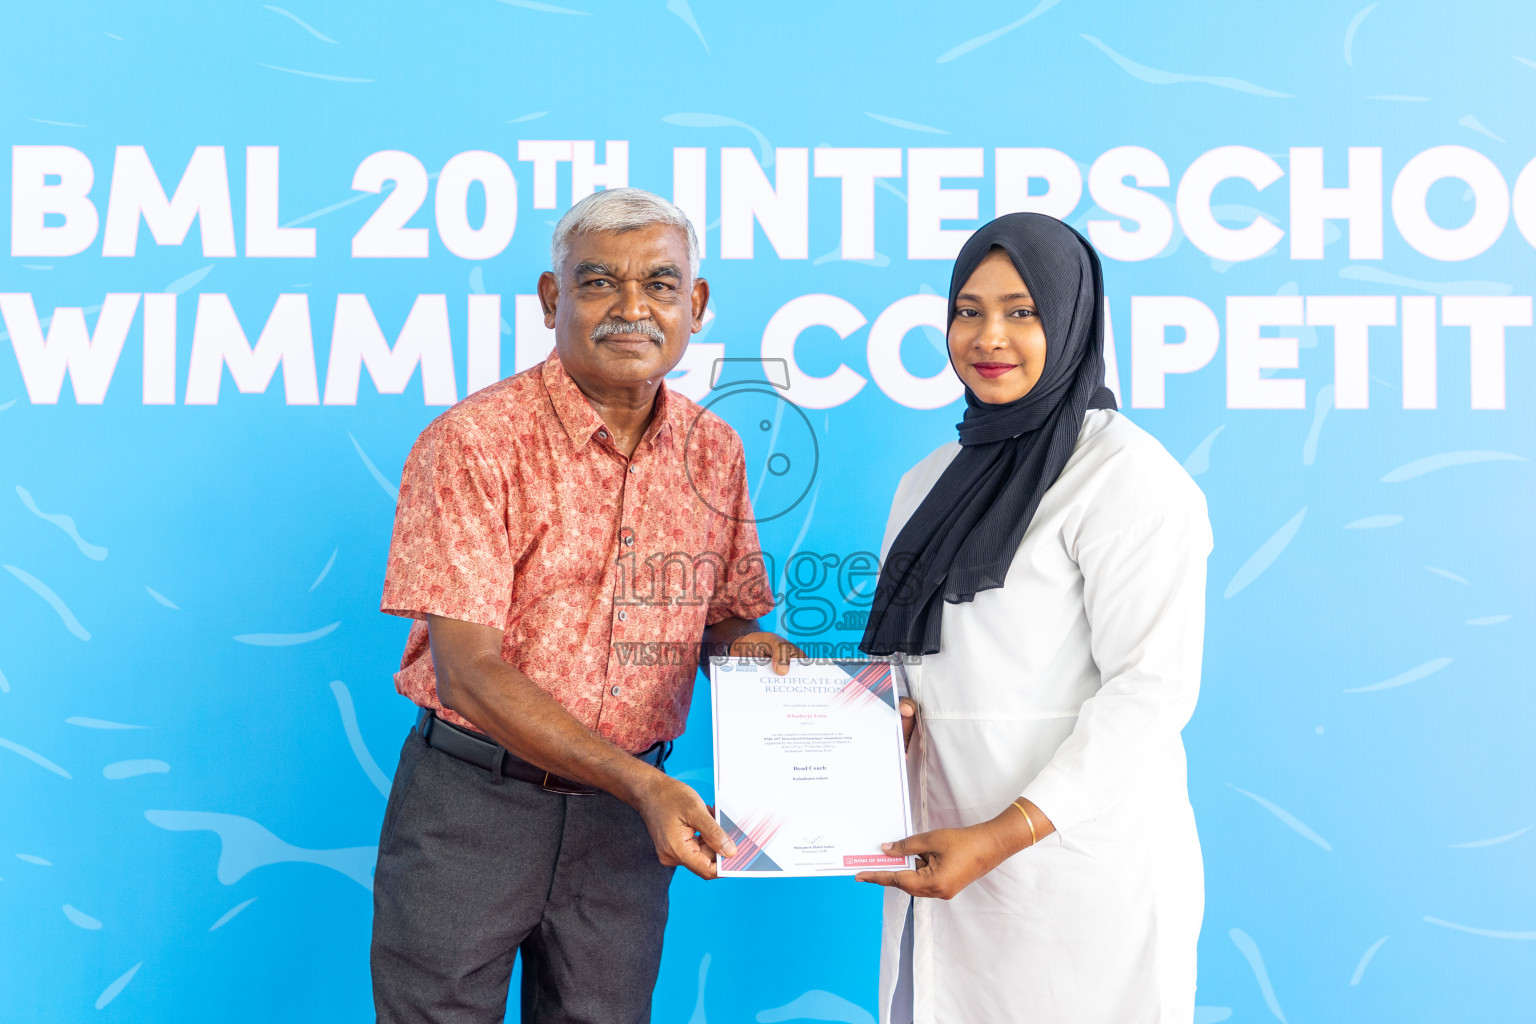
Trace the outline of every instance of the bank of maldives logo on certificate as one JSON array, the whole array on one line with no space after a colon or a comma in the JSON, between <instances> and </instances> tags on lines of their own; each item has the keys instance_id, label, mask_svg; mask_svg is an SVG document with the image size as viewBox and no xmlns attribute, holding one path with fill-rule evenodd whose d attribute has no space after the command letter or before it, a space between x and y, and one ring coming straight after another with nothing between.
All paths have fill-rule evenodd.
<instances>
[{"instance_id":1,"label":"bank of maldives logo on certificate","mask_svg":"<svg viewBox=\"0 0 1536 1024\"><path fill-rule=\"evenodd\" d=\"M743 658L716 659L711 662L716 817L738 848L737 856L720 859L719 876L751 877L849 875L865 869L911 867L911 859L883 854L880 845L912 834L905 755L893 664L889 661L817 663L797 660L786 676L775 675L770 665Z\"/></svg>"}]
</instances>

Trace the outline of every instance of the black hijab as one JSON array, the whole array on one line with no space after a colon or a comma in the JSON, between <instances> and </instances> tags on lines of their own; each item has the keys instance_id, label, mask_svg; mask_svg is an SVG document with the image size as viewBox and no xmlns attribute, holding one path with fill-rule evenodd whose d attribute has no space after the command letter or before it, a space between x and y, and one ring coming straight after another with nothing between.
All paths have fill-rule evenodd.
<instances>
[{"instance_id":1,"label":"black hijab","mask_svg":"<svg viewBox=\"0 0 1536 1024\"><path fill-rule=\"evenodd\" d=\"M958 430L962 447L897 536L882 569L861 648L872 655L937 653L944 603L970 602L978 591L1000 588L1044 492L1055 482L1073 450L1088 408L1117 408L1113 394L1104 385L1104 297L1100 263L1091 245L1069 226L1044 214L1016 213L1000 217L977 231L961 250L952 273L947 321L954 323L957 295L994 247L1006 253L1031 293L1046 336L1046 360L1040 378L1026 395L1010 403L989 405L965 388L967 408Z\"/></svg>"}]
</instances>

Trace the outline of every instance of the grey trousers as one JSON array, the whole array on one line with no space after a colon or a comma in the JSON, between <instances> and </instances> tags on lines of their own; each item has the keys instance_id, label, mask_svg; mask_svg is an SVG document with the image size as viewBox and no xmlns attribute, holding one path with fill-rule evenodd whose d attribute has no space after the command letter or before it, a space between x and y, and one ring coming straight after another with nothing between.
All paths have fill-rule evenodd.
<instances>
[{"instance_id":1,"label":"grey trousers","mask_svg":"<svg viewBox=\"0 0 1536 1024\"><path fill-rule=\"evenodd\" d=\"M608 793L565 797L528 783L496 776L427 746L413 729L403 748L383 822L375 880L371 966L377 1019L385 1024L502 1024L515 956L523 955L521 1006L524 1024L647 1024L659 965L673 868L661 866L640 814Z\"/></svg>"}]
</instances>

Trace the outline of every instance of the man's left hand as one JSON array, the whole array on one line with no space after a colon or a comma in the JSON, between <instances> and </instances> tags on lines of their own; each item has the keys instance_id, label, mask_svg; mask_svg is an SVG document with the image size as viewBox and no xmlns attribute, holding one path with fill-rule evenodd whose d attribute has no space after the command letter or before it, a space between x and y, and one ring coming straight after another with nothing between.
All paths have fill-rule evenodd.
<instances>
[{"instance_id":1,"label":"man's left hand","mask_svg":"<svg viewBox=\"0 0 1536 1024\"><path fill-rule=\"evenodd\" d=\"M804 652L792 642L776 634L765 631L754 631L736 638L729 646L729 654L733 657L748 657L762 659L772 658L773 669L776 675L785 675L790 667L790 660L796 657L805 658Z\"/></svg>"}]
</instances>

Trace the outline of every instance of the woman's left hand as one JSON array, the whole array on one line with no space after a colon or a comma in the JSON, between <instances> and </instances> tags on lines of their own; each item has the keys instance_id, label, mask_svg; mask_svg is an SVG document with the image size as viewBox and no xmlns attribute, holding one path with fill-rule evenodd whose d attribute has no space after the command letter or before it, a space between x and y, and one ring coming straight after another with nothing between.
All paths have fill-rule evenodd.
<instances>
[{"instance_id":1,"label":"woman's left hand","mask_svg":"<svg viewBox=\"0 0 1536 1024\"><path fill-rule=\"evenodd\" d=\"M859 872L855 880L895 887L911 895L949 900L974 881L994 868L1013 853L989 822L969 827L942 829L921 833L881 847L892 856L914 856L918 858L916 870Z\"/></svg>"},{"instance_id":2,"label":"woman's left hand","mask_svg":"<svg viewBox=\"0 0 1536 1024\"><path fill-rule=\"evenodd\" d=\"M1054 826L1046 815L1029 800L1021 798L990 820L967 827L942 829L921 833L881 847L886 853L897 856L917 856L917 870L860 872L855 880L894 887L914 896L951 899L967 886L1012 856L1053 832Z\"/></svg>"}]
</instances>

